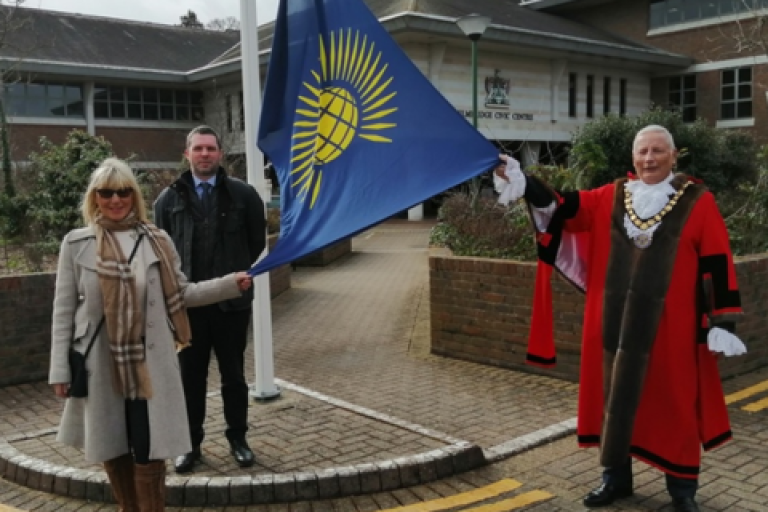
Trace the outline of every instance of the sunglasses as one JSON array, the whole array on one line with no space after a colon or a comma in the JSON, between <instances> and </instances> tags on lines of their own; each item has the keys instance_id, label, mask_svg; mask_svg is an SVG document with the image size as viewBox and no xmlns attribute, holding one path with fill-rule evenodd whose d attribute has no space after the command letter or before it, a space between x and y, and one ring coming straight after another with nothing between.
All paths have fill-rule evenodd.
<instances>
[{"instance_id":1,"label":"sunglasses","mask_svg":"<svg viewBox=\"0 0 768 512\"><path fill-rule=\"evenodd\" d=\"M112 189L106 188L96 189L97 194L103 199L111 199L116 193L119 198L127 198L132 195L134 189L130 188Z\"/></svg>"}]
</instances>

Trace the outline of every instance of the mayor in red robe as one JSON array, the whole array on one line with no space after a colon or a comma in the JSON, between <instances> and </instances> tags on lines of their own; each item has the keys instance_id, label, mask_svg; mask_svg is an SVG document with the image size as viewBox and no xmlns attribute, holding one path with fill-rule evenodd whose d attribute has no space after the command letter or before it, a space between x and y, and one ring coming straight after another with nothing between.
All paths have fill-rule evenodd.
<instances>
[{"instance_id":1,"label":"mayor in red robe","mask_svg":"<svg viewBox=\"0 0 768 512\"><path fill-rule=\"evenodd\" d=\"M508 201L523 192L536 227L540 261L528 362L542 366L554 365L549 278L552 267L586 294L578 408L578 442L582 447L600 446L604 482L584 498L584 506L601 507L633 494L630 456L664 471L675 511L698 512L695 500L702 449L709 450L731 439L731 431L714 351L723 344L744 348L732 332L741 308L727 230L711 192L685 175L672 173L678 152L667 129L653 125L638 132L632 152L636 176L592 190L560 194L537 179L523 175L509 165L496 173L516 192L502 191Z\"/></svg>"}]
</instances>

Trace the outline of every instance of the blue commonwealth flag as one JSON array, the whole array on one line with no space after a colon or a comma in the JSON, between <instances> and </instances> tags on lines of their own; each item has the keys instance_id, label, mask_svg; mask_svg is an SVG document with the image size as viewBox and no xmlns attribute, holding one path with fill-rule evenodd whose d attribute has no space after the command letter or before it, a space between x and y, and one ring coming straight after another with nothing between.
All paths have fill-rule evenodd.
<instances>
[{"instance_id":1,"label":"blue commonwealth flag","mask_svg":"<svg viewBox=\"0 0 768 512\"><path fill-rule=\"evenodd\" d=\"M263 99L258 144L274 165L280 186L281 228L279 239L272 251L250 271L254 275L297 259L357 233L454 186L493 168L498 161L498 150L443 97L397 45L361 0L281 0L275 27L272 50Z\"/></svg>"}]
</instances>

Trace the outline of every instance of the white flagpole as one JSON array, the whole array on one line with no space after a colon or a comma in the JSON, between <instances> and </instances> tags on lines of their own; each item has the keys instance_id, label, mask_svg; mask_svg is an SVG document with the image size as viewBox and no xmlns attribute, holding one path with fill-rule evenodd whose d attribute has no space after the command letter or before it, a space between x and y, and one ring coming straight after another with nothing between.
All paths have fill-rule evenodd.
<instances>
[{"instance_id":1,"label":"white flagpole","mask_svg":"<svg viewBox=\"0 0 768 512\"><path fill-rule=\"evenodd\" d=\"M263 156L257 145L257 133L258 123L261 113L261 95L258 37L258 21L256 0L240 0L241 18L241 59L245 124L244 141L247 164L247 181L256 188L266 206L270 200L264 175ZM255 379L250 394L257 400L266 400L279 396L281 390L274 384L274 364L269 273L262 273L254 279L253 324L254 362ZM265 247L264 255L269 250Z\"/></svg>"}]
</instances>

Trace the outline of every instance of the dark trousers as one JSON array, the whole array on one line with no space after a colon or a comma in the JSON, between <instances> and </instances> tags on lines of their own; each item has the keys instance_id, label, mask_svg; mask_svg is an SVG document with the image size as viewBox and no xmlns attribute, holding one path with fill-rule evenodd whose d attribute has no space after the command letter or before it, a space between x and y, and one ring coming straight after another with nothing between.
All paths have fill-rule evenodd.
<instances>
[{"instance_id":1,"label":"dark trousers","mask_svg":"<svg viewBox=\"0 0 768 512\"><path fill-rule=\"evenodd\" d=\"M698 488L698 479L681 478L665 473L667 490L671 497L676 498L681 498L685 497L694 498ZM604 468L603 475L603 482L622 488L632 488L633 482L631 459L628 459L625 464L616 467Z\"/></svg>"},{"instance_id":2,"label":"dark trousers","mask_svg":"<svg viewBox=\"0 0 768 512\"><path fill-rule=\"evenodd\" d=\"M129 445L135 462L139 464L148 464L150 461L149 457L150 443L150 436L148 412L148 405L146 400L137 400L125 399L125 410Z\"/></svg>"},{"instance_id":3,"label":"dark trousers","mask_svg":"<svg viewBox=\"0 0 768 512\"><path fill-rule=\"evenodd\" d=\"M244 440L248 427L247 418L249 395L248 385L244 373L244 359L247 342L247 331L252 310L224 312L215 304L209 306L190 308L188 312L192 335L191 346L179 352L180 366L185 395L192 445L197 448L202 442L205 434L203 426L206 414L207 381L211 352L215 353L219 368L224 414L227 425L226 436L229 440Z\"/></svg>"}]
</instances>

